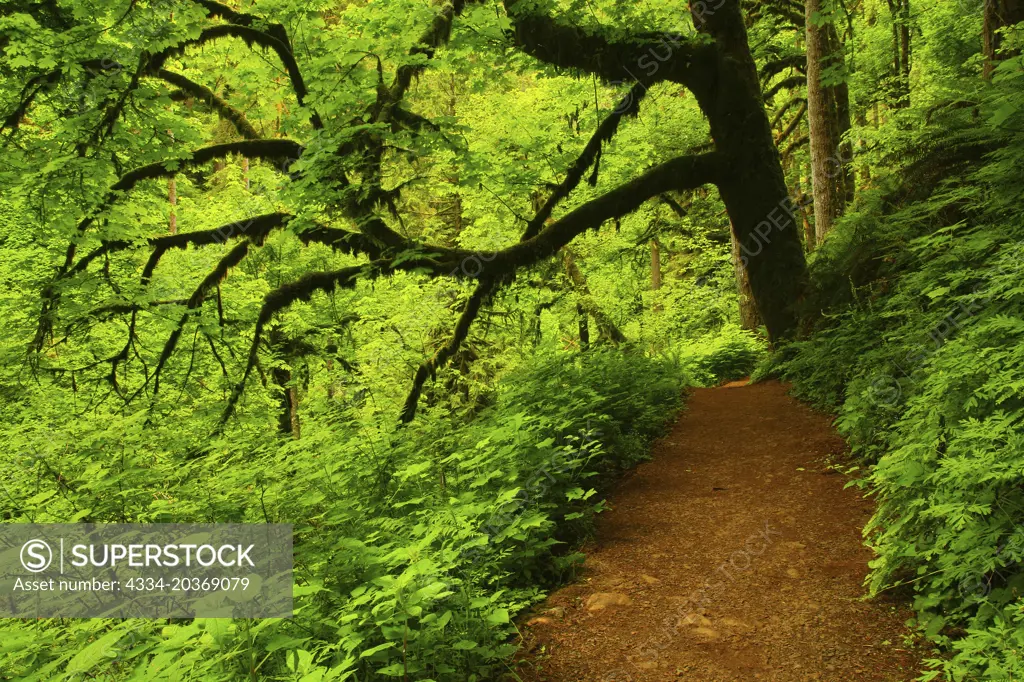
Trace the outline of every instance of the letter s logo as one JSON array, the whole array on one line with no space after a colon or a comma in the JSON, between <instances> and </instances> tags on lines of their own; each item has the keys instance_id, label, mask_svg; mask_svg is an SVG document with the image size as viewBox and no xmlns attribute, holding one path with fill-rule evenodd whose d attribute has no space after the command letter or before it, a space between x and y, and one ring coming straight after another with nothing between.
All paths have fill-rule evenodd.
<instances>
[{"instance_id":1,"label":"letter s logo","mask_svg":"<svg viewBox=\"0 0 1024 682\"><path fill-rule=\"evenodd\" d=\"M48 543L38 539L34 539L26 542L22 547L20 555L21 562L24 568L33 573L38 573L47 569L52 562L52 551Z\"/></svg>"}]
</instances>

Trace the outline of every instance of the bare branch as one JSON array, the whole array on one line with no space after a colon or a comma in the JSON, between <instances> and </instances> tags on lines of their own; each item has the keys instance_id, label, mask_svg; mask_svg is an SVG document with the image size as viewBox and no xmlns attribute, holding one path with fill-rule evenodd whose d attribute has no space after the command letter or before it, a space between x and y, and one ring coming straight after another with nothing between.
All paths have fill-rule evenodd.
<instances>
[{"instance_id":1,"label":"bare branch","mask_svg":"<svg viewBox=\"0 0 1024 682\"><path fill-rule=\"evenodd\" d=\"M205 300L210 290L226 277L229 269L237 265L247 255L249 248L248 242L241 242L219 261L216 267L204 279L189 298L186 304L186 311L182 316L164 346L153 374L153 389L154 395L158 392L161 371L171 356L193 310L199 308Z\"/></svg>"},{"instance_id":2,"label":"bare branch","mask_svg":"<svg viewBox=\"0 0 1024 682\"><path fill-rule=\"evenodd\" d=\"M798 127L807 109L806 100L800 107L789 124L779 135L776 139L776 145L782 144Z\"/></svg>"}]
</instances>

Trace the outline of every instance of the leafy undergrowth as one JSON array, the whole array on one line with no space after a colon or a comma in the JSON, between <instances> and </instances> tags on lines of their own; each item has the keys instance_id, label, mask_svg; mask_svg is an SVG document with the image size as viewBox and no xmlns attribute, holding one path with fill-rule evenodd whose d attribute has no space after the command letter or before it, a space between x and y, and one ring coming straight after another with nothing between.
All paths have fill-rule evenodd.
<instances>
[{"instance_id":1,"label":"leafy undergrowth","mask_svg":"<svg viewBox=\"0 0 1024 682\"><path fill-rule=\"evenodd\" d=\"M794 382L796 395L838 412L837 426L870 471L862 482L877 498L880 505L865 534L877 553L869 583L873 593L899 587L912 590L920 628L947 652L921 679L979 680L1024 678L1024 442L1024 212L1022 202L1024 75L1015 59L999 68L994 85L980 88L978 109L946 113L941 136L938 125L903 131L888 140L895 148L892 156L910 159L887 190L863 195L855 212L838 226L812 264L815 291L807 305L826 312L826 321L810 338L781 349L767 370Z\"/></svg>"},{"instance_id":2,"label":"leafy undergrowth","mask_svg":"<svg viewBox=\"0 0 1024 682\"><path fill-rule=\"evenodd\" d=\"M541 599L545 588L569 576L582 556L574 551L603 506L599 492L615 475L646 457L650 442L680 407L684 387L706 377L690 377L684 364L619 350L594 349L583 354L550 353L499 381L490 406L466 424L458 425L442 410L425 414L404 430L377 430L329 413L307 421L302 440L272 444L258 434L212 443L206 456L189 458L152 448L158 437L139 438L143 424L117 420L106 430L96 422L73 424L74 433L50 434L45 446L61 454L63 484L43 477L13 479L7 492L22 503L14 521L140 521L286 522L295 524L296 612L294 619L155 621L65 620L7 621L0 635L0 679L37 680L71 679L80 674L107 680L186 680L285 679L306 681L397 678L443 680L491 679L501 673L515 646L514 614ZM735 367L734 339L721 357L707 348L701 350L701 367ZM4 443L6 452L28 452L33 434L23 432Z\"/></svg>"},{"instance_id":3,"label":"leafy undergrowth","mask_svg":"<svg viewBox=\"0 0 1024 682\"><path fill-rule=\"evenodd\" d=\"M679 360L702 385L707 386L717 383L736 380L749 376L766 357L766 346L763 340L752 332L741 329L738 325L730 324L724 326L716 333L706 335L682 347L678 353Z\"/></svg>"}]
</instances>

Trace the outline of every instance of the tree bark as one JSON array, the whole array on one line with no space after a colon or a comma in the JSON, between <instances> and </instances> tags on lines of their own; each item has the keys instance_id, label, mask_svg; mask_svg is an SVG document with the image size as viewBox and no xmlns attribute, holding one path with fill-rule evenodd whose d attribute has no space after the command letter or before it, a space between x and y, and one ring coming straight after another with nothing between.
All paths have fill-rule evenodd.
<instances>
[{"instance_id":1,"label":"tree bark","mask_svg":"<svg viewBox=\"0 0 1024 682\"><path fill-rule=\"evenodd\" d=\"M173 175L168 181L168 200L170 209L169 216L169 234L176 234L177 230L176 208L177 202L176 179ZM174 134L172 130L167 130L172 144L174 140Z\"/></svg>"},{"instance_id":2,"label":"tree bark","mask_svg":"<svg viewBox=\"0 0 1024 682\"><path fill-rule=\"evenodd\" d=\"M726 206L739 246L741 263L746 270L756 307L773 341L796 333L797 321L794 305L803 297L807 277L806 264L791 199L788 194L780 159L761 97L761 89L738 2L727 2L711 16L694 17L698 29L712 36L719 48L715 53L714 81L694 81L691 88L708 119L717 151L727 159L727 169L717 183L721 197ZM694 3L690 10L697 15Z\"/></svg>"},{"instance_id":3,"label":"tree bark","mask_svg":"<svg viewBox=\"0 0 1024 682\"><path fill-rule=\"evenodd\" d=\"M830 52L829 30L826 25L816 25L821 19L822 0L806 0L806 39L808 115L815 225L815 240L819 245L831 230L835 219L841 215L845 193L838 136L839 129L835 104L832 97L832 89L822 83L823 69Z\"/></svg>"},{"instance_id":4,"label":"tree bark","mask_svg":"<svg viewBox=\"0 0 1024 682\"><path fill-rule=\"evenodd\" d=\"M580 318L580 333L581 345L583 345L584 331L586 331L586 339L589 344L589 328L587 324L588 316L593 316L597 324L601 338L615 344L625 343L627 339L610 317L594 303L585 276L575 262L575 256L571 249L565 248L563 252L563 261L568 275L579 296L577 307Z\"/></svg>"},{"instance_id":5,"label":"tree bark","mask_svg":"<svg viewBox=\"0 0 1024 682\"><path fill-rule=\"evenodd\" d=\"M270 373L274 383L280 392L277 420L279 433L291 436L297 440L300 436L300 427L298 409L299 394L298 389L293 380L294 376L290 369L278 366L273 368ZM273 329L267 338L272 350L279 356L287 355L288 342L278 329Z\"/></svg>"},{"instance_id":6,"label":"tree bark","mask_svg":"<svg viewBox=\"0 0 1024 682\"><path fill-rule=\"evenodd\" d=\"M795 186L797 203L799 207L799 217L803 226L804 247L808 253L814 251L816 244L814 228L810 221L805 207L807 203L803 187L803 171L801 164L797 163L794 170L795 176Z\"/></svg>"},{"instance_id":7,"label":"tree bark","mask_svg":"<svg viewBox=\"0 0 1024 682\"><path fill-rule=\"evenodd\" d=\"M845 46L833 22L827 25L830 51L829 61L843 72L843 80L830 88L833 102L835 106L835 119L837 126L836 141L838 145L836 170L841 171L838 177L844 210L847 205L853 202L856 189L853 161L853 145L848 136L852 126L849 89L846 73Z\"/></svg>"},{"instance_id":8,"label":"tree bark","mask_svg":"<svg viewBox=\"0 0 1024 682\"><path fill-rule=\"evenodd\" d=\"M660 248L657 238L650 240L651 256L651 287L652 291L657 291L661 289L662 285L661 263Z\"/></svg>"},{"instance_id":9,"label":"tree bark","mask_svg":"<svg viewBox=\"0 0 1024 682\"><path fill-rule=\"evenodd\" d=\"M910 0L887 0L893 24L893 76L894 90L892 98L892 108L907 108L910 104L911 37L910 30Z\"/></svg>"},{"instance_id":10,"label":"tree bark","mask_svg":"<svg viewBox=\"0 0 1024 682\"><path fill-rule=\"evenodd\" d=\"M577 304L576 309L578 320L578 332L580 347L581 350L587 350L590 344L589 323L589 316L582 304Z\"/></svg>"},{"instance_id":11,"label":"tree bark","mask_svg":"<svg viewBox=\"0 0 1024 682\"><path fill-rule=\"evenodd\" d=\"M762 324L751 289L748 275L743 265L739 242L736 236L734 227L730 223L732 258L737 288L740 319L742 329L757 330Z\"/></svg>"},{"instance_id":12,"label":"tree bark","mask_svg":"<svg viewBox=\"0 0 1024 682\"><path fill-rule=\"evenodd\" d=\"M986 79L990 78L997 61L1008 56L998 54L1002 42L998 30L1024 21L1024 0L985 0L983 31L983 52L986 58L984 69L984 75Z\"/></svg>"}]
</instances>

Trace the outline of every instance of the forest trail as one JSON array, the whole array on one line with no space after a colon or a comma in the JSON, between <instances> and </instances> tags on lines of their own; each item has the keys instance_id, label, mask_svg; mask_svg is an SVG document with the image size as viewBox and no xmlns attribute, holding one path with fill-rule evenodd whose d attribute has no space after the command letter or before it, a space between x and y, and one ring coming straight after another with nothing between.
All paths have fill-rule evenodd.
<instances>
[{"instance_id":1,"label":"forest trail","mask_svg":"<svg viewBox=\"0 0 1024 682\"><path fill-rule=\"evenodd\" d=\"M737 382L716 388L695 390L670 434L655 445L652 461L641 466L609 496L612 509L601 515L595 545L585 548L587 559L578 581L554 593L522 628L525 642L519 674L528 682L778 681L904 681L916 678L919 658L903 644L909 612L890 602L860 600L871 552L862 545L861 531L872 509L856 488L844 489L845 477L829 468L829 460L846 448L827 418L788 396L783 385L773 381L752 385Z\"/></svg>"}]
</instances>

